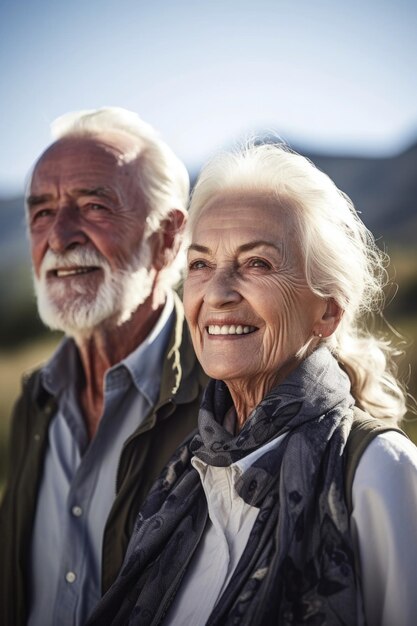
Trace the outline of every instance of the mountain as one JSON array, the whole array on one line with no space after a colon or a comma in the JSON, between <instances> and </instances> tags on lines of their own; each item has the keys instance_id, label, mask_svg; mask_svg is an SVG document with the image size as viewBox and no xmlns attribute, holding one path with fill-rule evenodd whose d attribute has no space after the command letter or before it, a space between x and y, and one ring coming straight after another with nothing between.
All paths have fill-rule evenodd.
<instances>
[{"instance_id":1,"label":"mountain","mask_svg":"<svg viewBox=\"0 0 417 626\"><path fill-rule=\"evenodd\" d=\"M302 149L295 149L306 156L333 179L339 188L351 198L365 223L374 233L376 237L382 237L390 241L413 243L417 237L417 143L400 154L387 158L350 157L308 152ZM7 198L0 198L0 262L2 266L12 264L23 257L28 258L28 247L25 233L23 197ZM191 177L195 181L196 175Z\"/></svg>"},{"instance_id":2,"label":"mountain","mask_svg":"<svg viewBox=\"0 0 417 626\"><path fill-rule=\"evenodd\" d=\"M351 198L365 223L372 231L377 239L387 243L389 252L391 246L402 249L415 249L417 241L417 142L400 154L385 158L350 157L307 152L294 146L297 151L304 154L333 179L339 188ZM40 322L36 318L36 311L31 286L29 251L24 222L24 204L22 196L13 198L0 198L0 285L2 296L0 300L0 314L2 321L0 329L0 346L18 338L23 339L40 327ZM413 286L413 295L417 286ZM194 182L196 176L191 176Z\"/></svg>"},{"instance_id":3,"label":"mountain","mask_svg":"<svg viewBox=\"0 0 417 626\"><path fill-rule=\"evenodd\" d=\"M28 257L28 241L26 236L24 206L24 201L23 197L16 197L12 198L0 198L0 267L8 266Z\"/></svg>"},{"instance_id":4,"label":"mountain","mask_svg":"<svg viewBox=\"0 0 417 626\"><path fill-rule=\"evenodd\" d=\"M330 176L341 190L348 194L366 224L377 238L381 237L388 242L412 244L417 242L417 143L400 154L389 158L374 159L370 158L359 158L313 154L307 155L319 168Z\"/></svg>"}]
</instances>

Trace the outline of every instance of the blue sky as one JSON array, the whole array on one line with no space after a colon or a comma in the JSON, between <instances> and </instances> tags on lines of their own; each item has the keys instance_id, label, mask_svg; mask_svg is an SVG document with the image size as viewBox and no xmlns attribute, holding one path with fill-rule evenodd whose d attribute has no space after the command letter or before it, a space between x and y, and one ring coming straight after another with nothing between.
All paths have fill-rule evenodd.
<instances>
[{"instance_id":1,"label":"blue sky","mask_svg":"<svg viewBox=\"0 0 417 626\"><path fill-rule=\"evenodd\" d=\"M351 0L347 2L320 0L212 0L208 2L181 0L0 0L0 196L21 192L27 170L49 141L49 123L65 111L115 105L133 109L156 128L193 171L213 152L247 133L271 130L288 141L316 150L359 154L386 155L401 150L417 138L417 3L406 0Z\"/></svg>"}]
</instances>

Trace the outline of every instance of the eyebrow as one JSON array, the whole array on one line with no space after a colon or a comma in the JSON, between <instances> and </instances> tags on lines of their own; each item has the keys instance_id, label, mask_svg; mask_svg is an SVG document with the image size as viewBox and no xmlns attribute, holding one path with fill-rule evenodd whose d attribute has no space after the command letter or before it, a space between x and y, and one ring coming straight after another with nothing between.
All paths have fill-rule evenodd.
<instances>
[{"instance_id":1,"label":"eyebrow","mask_svg":"<svg viewBox=\"0 0 417 626\"><path fill-rule=\"evenodd\" d=\"M34 207L40 204L42 204L49 201L53 199L53 198L52 194L44 194L40 195L29 195L26 199L26 203L29 208Z\"/></svg>"},{"instance_id":2,"label":"eyebrow","mask_svg":"<svg viewBox=\"0 0 417 626\"><path fill-rule=\"evenodd\" d=\"M101 187L89 188L82 188L74 189L71 193L76 197L85 196L90 197L88 196L104 197L118 199L112 191L108 188L100 186ZM33 194L28 196L26 200L27 206L30 208L37 206L44 203L49 202L54 200L54 194L45 194L37 195Z\"/></svg>"},{"instance_id":3,"label":"eyebrow","mask_svg":"<svg viewBox=\"0 0 417 626\"><path fill-rule=\"evenodd\" d=\"M249 251L259 247L269 247L275 250L280 253L282 252L282 245L265 240L256 240L243 244L236 249L240 253ZM202 253L209 254L210 252L210 248L196 243L190 245L188 249Z\"/></svg>"},{"instance_id":4,"label":"eyebrow","mask_svg":"<svg viewBox=\"0 0 417 626\"><path fill-rule=\"evenodd\" d=\"M115 195L113 191L106 187L102 187L90 188L83 188L75 189L72 193L76 196L89 196L108 197L112 197Z\"/></svg>"}]
</instances>

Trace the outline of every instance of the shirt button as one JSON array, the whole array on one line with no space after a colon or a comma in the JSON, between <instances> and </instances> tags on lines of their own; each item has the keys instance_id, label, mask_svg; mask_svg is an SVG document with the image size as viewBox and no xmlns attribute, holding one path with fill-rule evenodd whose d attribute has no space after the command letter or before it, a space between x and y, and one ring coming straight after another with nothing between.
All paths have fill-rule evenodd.
<instances>
[{"instance_id":1,"label":"shirt button","mask_svg":"<svg viewBox=\"0 0 417 626\"><path fill-rule=\"evenodd\" d=\"M81 507L77 505L74 505L71 510L74 517L79 517L82 515L83 511Z\"/></svg>"},{"instance_id":2,"label":"shirt button","mask_svg":"<svg viewBox=\"0 0 417 626\"><path fill-rule=\"evenodd\" d=\"M75 582L76 578L76 574L74 572L70 571L68 572L67 572L65 577L67 582L71 584Z\"/></svg>"}]
</instances>

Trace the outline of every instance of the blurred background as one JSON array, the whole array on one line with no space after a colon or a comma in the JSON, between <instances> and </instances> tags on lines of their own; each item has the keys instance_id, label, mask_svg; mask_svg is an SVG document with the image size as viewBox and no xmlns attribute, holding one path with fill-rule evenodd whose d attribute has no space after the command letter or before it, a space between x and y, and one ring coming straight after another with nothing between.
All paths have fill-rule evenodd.
<instances>
[{"instance_id":1,"label":"blurred background","mask_svg":"<svg viewBox=\"0 0 417 626\"><path fill-rule=\"evenodd\" d=\"M220 148L229 146L249 134L275 134L310 158L352 198L362 217L392 261L385 316L405 339L401 376L409 379L411 392L417 396L417 312L417 3L405 0L330 1L324 0L213 0L204 3L197 0L48 0L0 0L0 352L0 480L11 406L19 391L21 374L47 358L59 339L41 327L32 293L29 253L25 232L23 200L25 181L30 167L49 142L49 123L66 111L116 105L132 109L153 125L186 163L193 181L204 161ZM410 413L405 428L417 443L417 426Z\"/></svg>"}]
</instances>

